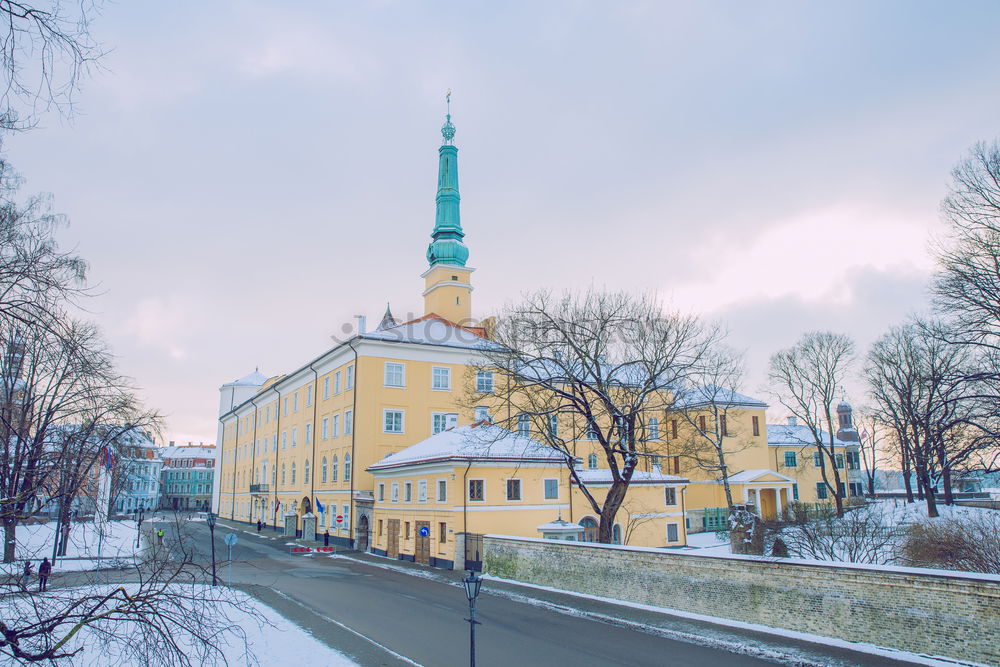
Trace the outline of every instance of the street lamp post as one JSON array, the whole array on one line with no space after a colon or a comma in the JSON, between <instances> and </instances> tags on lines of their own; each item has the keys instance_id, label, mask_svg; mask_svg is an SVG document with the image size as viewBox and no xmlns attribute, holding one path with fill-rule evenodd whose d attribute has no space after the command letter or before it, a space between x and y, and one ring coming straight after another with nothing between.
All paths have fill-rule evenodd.
<instances>
[{"instance_id":1,"label":"street lamp post","mask_svg":"<svg viewBox=\"0 0 1000 667\"><path fill-rule=\"evenodd\" d=\"M475 572L470 570L467 577L463 579L463 582L469 603L470 616L467 620L470 624L470 667L475 667L476 661L476 645L475 641L476 631L475 632L476 625L481 624L476 619L476 599L479 594L482 582L482 578L477 576Z\"/></svg>"},{"instance_id":2,"label":"street lamp post","mask_svg":"<svg viewBox=\"0 0 1000 667\"><path fill-rule=\"evenodd\" d=\"M216 566L215 546L214 537L214 530L216 523L216 517L214 513L208 511L207 522L210 529L211 537L212 576L212 585L217 587Z\"/></svg>"},{"instance_id":3,"label":"street lamp post","mask_svg":"<svg viewBox=\"0 0 1000 667\"><path fill-rule=\"evenodd\" d=\"M143 521L143 509L144 508L140 507L139 512L137 516L137 529L136 548L137 550L140 546L141 525Z\"/></svg>"}]
</instances>

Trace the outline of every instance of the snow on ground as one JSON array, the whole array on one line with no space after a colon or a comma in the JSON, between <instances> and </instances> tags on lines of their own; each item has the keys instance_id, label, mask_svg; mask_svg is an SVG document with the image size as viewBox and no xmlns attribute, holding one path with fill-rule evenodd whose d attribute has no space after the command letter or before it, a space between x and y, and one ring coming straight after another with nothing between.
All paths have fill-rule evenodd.
<instances>
[{"instance_id":1,"label":"snow on ground","mask_svg":"<svg viewBox=\"0 0 1000 667\"><path fill-rule=\"evenodd\" d=\"M227 623L242 630L246 641L235 632L225 632L215 643L222 651L225 661L217 660L217 664L240 665L320 665L332 667L353 667L358 664L342 653L323 644L303 629L264 603L240 592L225 589L235 595L234 604L228 604L220 611L225 617ZM59 663L68 667L98 667L111 664L126 667L147 663L123 657L120 647L106 643L97 630L92 630L88 625L68 642L68 650L83 649L78 655ZM22 596L7 595L0 599L0 617L15 618L20 615L30 616L29 599ZM182 630L178 630L170 635L184 653L197 663L198 640ZM138 630L137 623L127 621L115 623L113 635L117 637L125 637ZM204 589L205 596L213 593L208 586L177 586L190 596L191 589ZM50 593L65 597L73 589L58 589ZM31 597L30 604L37 604L41 598L38 593Z\"/></svg>"},{"instance_id":2,"label":"snow on ground","mask_svg":"<svg viewBox=\"0 0 1000 667\"><path fill-rule=\"evenodd\" d=\"M692 549L703 550L715 554L726 554L731 553L729 540L725 538L720 539L717 532L708 531L710 532L693 533L689 533L687 537L687 546Z\"/></svg>"},{"instance_id":3,"label":"snow on ground","mask_svg":"<svg viewBox=\"0 0 1000 667\"><path fill-rule=\"evenodd\" d=\"M72 522L65 560L60 556L56 566L57 571L82 570L93 569L100 566L112 567L117 559L131 559L136 550L137 525L135 521L108 521L102 537L93 522ZM51 559L56 531L56 521L42 524L24 524L17 527L16 533L17 545L14 557L18 560L33 559L35 572L43 556ZM14 563L17 573L23 569L23 563ZM10 569L10 565L4 565L4 571ZM100 551L101 561L96 560Z\"/></svg>"}]
</instances>

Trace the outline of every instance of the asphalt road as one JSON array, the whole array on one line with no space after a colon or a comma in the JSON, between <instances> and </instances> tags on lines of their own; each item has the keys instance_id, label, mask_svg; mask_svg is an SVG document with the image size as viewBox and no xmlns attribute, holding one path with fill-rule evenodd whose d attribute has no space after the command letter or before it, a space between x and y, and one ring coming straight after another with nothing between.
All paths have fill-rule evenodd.
<instances>
[{"instance_id":1,"label":"asphalt road","mask_svg":"<svg viewBox=\"0 0 1000 667\"><path fill-rule=\"evenodd\" d=\"M468 604L463 590L452 582L429 579L346 558L291 555L287 540L265 530L263 538L246 529L216 526L216 548L220 583L226 583L229 573L224 535L235 532L240 540L233 550L232 583L249 591L317 636L366 665L399 665L456 666L469 664ZM720 648L682 641L632 627L624 627L497 596L486 582L478 602L477 657L480 667L516 665L567 665L590 667L614 665L671 667L768 665L776 662ZM821 655L801 664L840 665L900 665L905 663L871 657L855 662L846 652L832 649L828 661ZM186 526L206 561L209 553L209 532L204 522L187 522ZM742 645L740 634L729 637L733 645ZM176 528L167 528L168 546Z\"/></svg>"}]
</instances>

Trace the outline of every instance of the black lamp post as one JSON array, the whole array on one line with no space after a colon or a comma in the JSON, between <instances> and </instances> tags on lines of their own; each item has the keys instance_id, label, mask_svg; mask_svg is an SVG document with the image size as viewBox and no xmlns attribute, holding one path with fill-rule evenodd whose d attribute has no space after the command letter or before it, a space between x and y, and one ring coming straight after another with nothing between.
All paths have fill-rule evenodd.
<instances>
[{"instance_id":1,"label":"black lamp post","mask_svg":"<svg viewBox=\"0 0 1000 667\"><path fill-rule=\"evenodd\" d=\"M144 508L140 507L139 512L137 516L137 529L136 548L139 549L140 545L141 525L143 521L143 509Z\"/></svg>"},{"instance_id":2,"label":"black lamp post","mask_svg":"<svg viewBox=\"0 0 1000 667\"><path fill-rule=\"evenodd\" d=\"M470 612L470 616L467 620L470 624L470 667L475 667L476 661L476 656L475 631L476 625L480 624L476 619L476 599L479 595L482 582L482 578L477 576L475 572L470 570L467 577L463 579L463 582L469 603Z\"/></svg>"},{"instance_id":3,"label":"black lamp post","mask_svg":"<svg viewBox=\"0 0 1000 667\"><path fill-rule=\"evenodd\" d=\"M212 574L212 585L217 587L216 566L215 546L214 539L214 528L216 524L216 517L214 513L208 511L207 518L207 522L210 529L211 537Z\"/></svg>"}]
</instances>

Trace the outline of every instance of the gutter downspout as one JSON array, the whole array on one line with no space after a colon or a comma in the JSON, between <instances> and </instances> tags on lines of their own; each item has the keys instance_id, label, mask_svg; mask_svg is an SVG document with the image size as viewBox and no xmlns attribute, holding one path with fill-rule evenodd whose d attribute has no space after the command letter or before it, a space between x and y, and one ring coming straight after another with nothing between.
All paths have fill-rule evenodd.
<instances>
[{"instance_id":1,"label":"gutter downspout","mask_svg":"<svg viewBox=\"0 0 1000 667\"><path fill-rule=\"evenodd\" d=\"M313 416L311 428L312 452L311 456L312 462L310 473L310 500L312 506L315 502L316 451L317 429L318 390L318 373L313 366L314 362L310 362L309 368L314 374L313 397Z\"/></svg>"},{"instance_id":2,"label":"gutter downspout","mask_svg":"<svg viewBox=\"0 0 1000 667\"><path fill-rule=\"evenodd\" d=\"M352 340L347 343L352 349L354 356L353 384L352 389L352 409L351 416L352 420L351 431L351 464L348 469L350 472L349 505L350 514L349 515L350 522L348 526L348 533L349 545L353 547L354 543L354 532L353 527L355 519L354 494L355 475L353 469L355 465L356 435L358 421L357 416L357 400L360 374L359 373L359 356Z\"/></svg>"},{"instance_id":3,"label":"gutter downspout","mask_svg":"<svg viewBox=\"0 0 1000 667\"><path fill-rule=\"evenodd\" d=\"M470 458L465 471L463 474L463 489L462 493L463 501L463 531L466 536L466 550L467 548L468 533L467 518L467 507L468 497L467 476L472 464L472 459Z\"/></svg>"},{"instance_id":4,"label":"gutter downspout","mask_svg":"<svg viewBox=\"0 0 1000 667\"><path fill-rule=\"evenodd\" d=\"M237 413L235 421L235 438L233 464L232 483L231 517L231 520L235 520L235 507L236 485L236 466L238 458L240 427L240 417Z\"/></svg>"},{"instance_id":5,"label":"gutter downspout","mask_svg":"<svg viewBox=\"0 0 1000 667\"><path fill-rule=\"evenodd\" d=\"M275 462L273 474L275 480L274 489L274 508L272 514L274 518L273 524L275 529L277 529L277 517L279 501L278 496L278 465L280 453L279 443L281 408L281 401L282 397L279 390L276 385L274 389L277 397L275 403L276 408L275 413L276 420L275 447Z\"/></svg>"},{"instance_id":6,"label":"gutter downspout","mask_svg":"<svg viewBox=\"0 0 1000 667\"><path fill-rule=\"evenodd\" d=\"M254 417L253 438L253 442L251 446L251 467L250 484L254 484L254 478L256 473L255 468L255 459L257 443L256 434L257 434L258 416L259 407L256 403L256 396L251 399L251 403L254 407ZM252 523L253 505L253 494L251 494L251 512L248 518Z\"/></svg>"}]
</instances>

